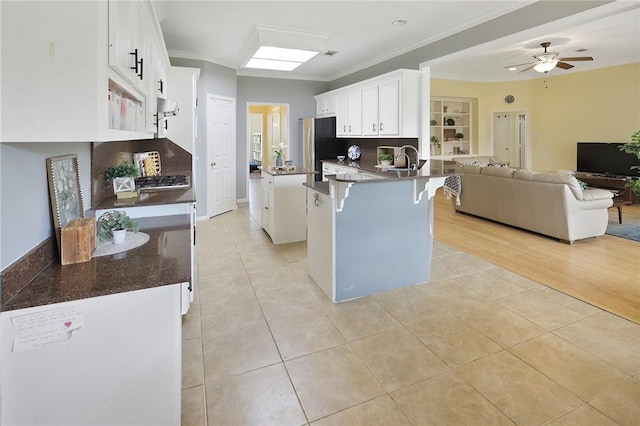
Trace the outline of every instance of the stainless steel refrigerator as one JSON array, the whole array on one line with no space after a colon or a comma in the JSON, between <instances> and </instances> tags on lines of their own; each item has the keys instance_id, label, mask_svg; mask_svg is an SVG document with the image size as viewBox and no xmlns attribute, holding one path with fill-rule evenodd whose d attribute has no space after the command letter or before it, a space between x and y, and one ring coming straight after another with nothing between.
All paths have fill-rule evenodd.
<instances>
[{"instance_id":1,"label":"stainless steel refrigerator","mask_svg":"<svg viewBox=\"0 0 640 426\"><path fill-rule=\"evenodd\" d=\"M300 119L303 145L303 163L305 168L316 171L315 180L318 181L322 180L322 160L331 159L336 159L338 155L346 155L346 139L336 139L336 117L327 117L325 118L308 118Z\"/></svg>"}]
</instances>

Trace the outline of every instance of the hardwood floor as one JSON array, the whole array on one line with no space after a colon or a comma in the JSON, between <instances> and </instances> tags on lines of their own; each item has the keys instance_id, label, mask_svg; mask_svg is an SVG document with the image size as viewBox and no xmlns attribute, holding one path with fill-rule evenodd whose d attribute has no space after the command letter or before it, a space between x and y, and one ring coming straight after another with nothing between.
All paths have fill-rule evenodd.
<instances>
[{"instance_id":1,"label":"hardwood floor","mask_svg":"<svg viewBox=\"0 0 640 426\"><path fill-rule=\"evenodd\" d=\"M498 266L514 272L640 324L640 242L607 235L600 237L578 241L570 245L548 237L456 212L442 193L438 191L435 200L435 239L491 262ZM623 220L640 218L640 203L623 207ZM611 209L613 216L617 221L617 210Z\"/></svg>"}]
</instances>

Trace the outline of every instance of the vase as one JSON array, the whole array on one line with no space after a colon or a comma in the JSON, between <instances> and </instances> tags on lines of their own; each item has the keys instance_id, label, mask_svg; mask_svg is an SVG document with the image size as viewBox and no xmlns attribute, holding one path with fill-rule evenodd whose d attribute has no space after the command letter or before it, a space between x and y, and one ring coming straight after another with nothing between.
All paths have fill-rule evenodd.
<instances>
[{"instance_id":1,"label":"vase","mask_svg":"<svg viewBox=\"0 0 640 426\"><path fill-rule=\"evenodd\" d=\"M113 244L123 244L126 238L127 231L128 230L125 229L121 230L116 230L112 231L113 237Z\"/></svg>"},{"instance_id":2,"label":"vase","mask_svg":"<svg viewBox=\"0 0 640 426\"><path fill-rule=\"evenodd\" d=\"M114 194L117 194L118 192L131 191L135 190L135 181L133 177L118 177L113 179L113 184Z\"/></svg>"},{"instance_id":3,"label":"vase","mask_svg":"<svg viewBox=\"0 0 640 426\"><path fill-rule=\"evenodd\" d=\"M282 165L282 158L281 156L277 156L276 159L276 167L281 167Z\"/></svg>"}]
</instances>

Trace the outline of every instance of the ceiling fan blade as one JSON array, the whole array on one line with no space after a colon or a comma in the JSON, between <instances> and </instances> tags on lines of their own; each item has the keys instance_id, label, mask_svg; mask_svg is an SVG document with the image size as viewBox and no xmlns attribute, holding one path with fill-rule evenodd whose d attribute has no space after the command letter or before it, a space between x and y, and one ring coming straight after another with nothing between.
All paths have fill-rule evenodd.
<instances>
[{"instance_id":1,"label":"ceiling fan blade","mask_svg":"<svg viewBox=\"0 0 640 426\"><path fill-rule=\"evenodd\" d=\"M561 61L590 61L594 59L591 57L564 57L562 58L557 58Z\"/></svg>"},{"instance_id":2,"label":"ceiling fan blade","mask_svg":"<svg viewBox=\"0 0 640 426\"><path fill-rule=\"evenodd\" d=\"M564 62L558 62L556 65L556 67L563 69L569 69L574 67L575 66Z\"/></svg>"},{"instance_id":3,"label":"ceiling fan blade","mask_svg":"<svg viewBox=\"0 0 640 426\"><path fill-rule=\"evenodd\" d=\"M528 62L526 63L517 64L513 65L506 66L503 68L507 68L518 67L524 65L528 65L538 63L536 62Z\"/></svg>"},{"instance_id":4,"label":"ceiling fan blade","mask_svg":"<svg viewBox=\"0 0 640 426\"><path fill-rule=\"evenodd\" d=\"M521 73L527 71L531 69L536 65L537 65L537 61L536 63L531 64L529 67L525 68L518 73Z\"/></svg>"}]
</instances>

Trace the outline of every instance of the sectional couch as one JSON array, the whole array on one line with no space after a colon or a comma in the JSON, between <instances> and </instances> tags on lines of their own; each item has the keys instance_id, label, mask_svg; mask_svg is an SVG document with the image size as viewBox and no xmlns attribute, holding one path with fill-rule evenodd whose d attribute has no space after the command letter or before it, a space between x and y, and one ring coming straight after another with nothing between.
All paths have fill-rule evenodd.
<instances>
[{"instance_id":1,"label":"sectional couch","mask_svg":"<svg viewBox=\"0 0 640 426\"><path fill-rule=\"evenodd\" d=\"M605 233L608 222L608 208L613 205L612 192L602 189L582 189L577 179L569 174L555 174L539 173L505 167L483 166L475 164L460 164L458 168L461 178L460 206L453 202L456 210L553 237L569 243L582 239L600 236Z\"/></svg>"}]
</instances>

